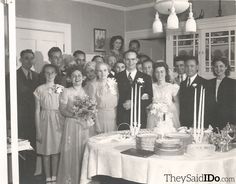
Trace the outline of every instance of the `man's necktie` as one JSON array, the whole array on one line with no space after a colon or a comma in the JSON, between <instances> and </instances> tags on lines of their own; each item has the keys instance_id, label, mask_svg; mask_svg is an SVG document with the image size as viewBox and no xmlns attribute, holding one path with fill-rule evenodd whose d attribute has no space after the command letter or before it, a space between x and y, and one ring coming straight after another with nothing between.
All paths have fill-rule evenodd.
<instances>
[{"instance_id":1,"label":"man's necktie","mask_svg":"<svg viewBox=\"0 0 236 184\"><path fill-rule=\"evenodd\" d=\"M29 72L28 70L27 79L27 80L31 80L30 70Z\"/></svg>"},{"instance_id":2,"label":"man's necktie","mask_svg":"<svg viewBox=\"0 0 236 184\"><path fill-rule=\"evenodd\" d=\"M187 86L188 88L190 86L191 82L190 81L190 77L188 77Z\"/></svg>"},{"instance_id":3,"label":"man's necktie","mask_svg":"<svg viewBox=\"0 0 236 184\"><path fill-rule=\"evenodd\" d=\"M179 78L180 84L183 80L183 75L179 75Z\"/></svg>"},{"instance_id":4,"label":"man's necktie","mask_svg":"<svg viewBox=\"0 0 236 184\"><path fill-rule=\"evenodd\" d=\"M131 85L133 82L133 80L131 76L131 72L129 72L128 77L128 79Z\"/></svg>"}]
</instances>

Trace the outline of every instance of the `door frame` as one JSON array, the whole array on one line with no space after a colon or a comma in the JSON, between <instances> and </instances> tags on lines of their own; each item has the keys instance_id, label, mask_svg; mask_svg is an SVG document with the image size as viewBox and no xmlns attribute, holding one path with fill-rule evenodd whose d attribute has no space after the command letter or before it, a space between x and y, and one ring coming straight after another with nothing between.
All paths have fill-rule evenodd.
<instances>
[{"instance_id":1,"label":"door frame","mask_svg":"<svg viewBox=\"0 0 236 184\"><path fill-rule=\"evenodd\" d=\"M64 48L61 48L63 53L71 54L71 25L69 24L54 22L46 21L35 19L22 18L16 17L16 29L27 29L43 31L48 31L52 32L63 33L65 37L64 38Z\"/></svg>"}]
</instances>

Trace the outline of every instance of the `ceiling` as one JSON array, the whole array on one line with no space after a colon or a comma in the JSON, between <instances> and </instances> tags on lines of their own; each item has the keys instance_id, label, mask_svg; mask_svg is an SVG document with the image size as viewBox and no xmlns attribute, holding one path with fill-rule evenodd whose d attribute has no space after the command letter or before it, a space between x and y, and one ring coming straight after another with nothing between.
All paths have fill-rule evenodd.
<instances>
[{"instance_id":1,"label":"ceiling","mask_svg":"<svg viewBox=\"0 0 236 184\"><path fill-rule=\"evenodd\" d=\"M96 1L103 2L109 4L116 5L124 7L127 7L125 8L134 6L143 5L148 3L152 3L155 1L153 0L98 0Z\"/></svg>"}]
</instances>

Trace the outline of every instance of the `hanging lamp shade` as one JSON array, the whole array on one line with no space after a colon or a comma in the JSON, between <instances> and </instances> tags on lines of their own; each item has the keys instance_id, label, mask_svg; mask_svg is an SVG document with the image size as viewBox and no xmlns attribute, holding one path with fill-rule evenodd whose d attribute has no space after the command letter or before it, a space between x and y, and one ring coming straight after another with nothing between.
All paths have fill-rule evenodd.
<instances>
[{"instance_id":1,"label":"hanging lamp shade","mask_svg":"<svg viewBox=\"0 0 236 184\"><path fill-rule=\"evenodd\" d=\"M167 20L167 29L178 29L179 27L179 21L175 11L174 5L174 1L171 8L171 12Z\"/></svg>"},{"instance_id":2,"label":"hanging lamp shade","mask_svg":"<svg viewBox=\"0 0 236 184\"><path fill-rule=\"evenodd\" d=\"M153 33L162 33L163 31L163 26L161 20L160 20L158 12L156 12L155 19L155 21L153 23L153 28L152 26L153 30Z\"/></svg>"},{"instance_id":3,"label":"hanging lamp shade","mask_svg":"<svg viewBox=\"0 0 236 184\"><path fill-rule=\"evenodd\" d=\"M188 20L186 21L186 25L185 26L186 32L196 32L196 21L194 19L192 9L192 3L190 3L190 10Z\"/></svg>"}]
</instances>

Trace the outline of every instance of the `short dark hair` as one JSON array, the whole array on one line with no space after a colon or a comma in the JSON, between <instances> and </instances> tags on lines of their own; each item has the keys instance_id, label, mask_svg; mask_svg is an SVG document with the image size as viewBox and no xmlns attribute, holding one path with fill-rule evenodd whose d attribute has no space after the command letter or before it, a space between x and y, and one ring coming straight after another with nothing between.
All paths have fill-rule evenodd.
<instances>
[{"instance_id":1,"label":"short dark hair","mask_svg":"<svg viewBox=\"0 0 236 184\"><path fill-rule=\"evenodd\" d=\"M124 59L128 53L135 53L137 58L138 58L138 55L136 51L132 50L128 50L124 52L123 57Z\"/></svg>"},{"instance_id":2,"label":"short dark hair","mask_svg":"<svg viewBox=\"0 0 236 184\"><path fill-rule=\"evenodd\" d=\"M148 55L142 54L140 55L138 55L139 60L140 60L142 59L140 58L145 58L144 61L147 60L151 60L151 59ZM141 61L141 62L142 62L143 61Z\"/></svg>"},{"instance_id":3,"label":"short dark hair","mask_svg":"<svg viewBox=\"0 0 236 184\"><path fill-rule=\"evenodd\" d=\"M62 53L61 49L58 47L51 47L53 48L49 49L48 53L48 57L51 58L51 57L54 52L58 52Z\"/></svg>"},{"instance_id":4,"label":"short dark hair","mask_svg":"<svg viewBox=\"0 0 236 184\"><path fill-rule=\"evenodd\" d=\"M57 75L56 76L54 80L54 81L56 84L60 84L61 83L57 80L57 76L59 72L59 69L56 65L52 64L45 64L42 69L40 73L41 80L42 84L46 83L45 72L46 68L51 68L49 67L54 68L55 71Z\"/></svg>"},{"instance_id":5,"label":"short dark hair","mask_svg":"<svg viewBox=\"0 0 236 184\"><path fill-rule=\"evenodd\" d=\"M170 82L170 77L168 64L167 66L166 62L157 62L159 63L155 63L153 67L153 81L156 82L157 82L157 79L155 75L155 70L160 67L164 67L166 72L166 77L165 78L166 82Z\"/></svg>"},{"instance_id":6,"label":"short dark hair","mask_svg":"<svg viewBox=\"0 0 236 184\"><path fill-rule=\"evenodd\" d=\"M138 61L141 62L143 64L149 62L153 64L155 63L150 59L147 59L143 61L144 62Z\"/></svg>"},{"instance_id":7,"label":"short dark hair","mask_svg":"<svg viewBox=\"0 0 236 184\"><path fill-rule=\"evenodd\" d=\"M115 48L114 47L113 45L115 41L119 39L119 41L120 39L122 43L121 46L120 51L122 51L123 50L124 40L122 36L118 35L116 36L112 36L110 42L110 44L109 45L111 50Z\"/></svg>"},{"instance_id":8,"label":"short dark hair","mask_svg":"<svg viewBox=\"0 0 236 184\"><path fill-rule=\"evenodd\" d=\"M199 66L199 62L197 57L195 56L186 56L185 63L190 60L194 60L197 66L198 64Z\"/></svg>"},{"instance_id":9,"label":"short dark hair","mask_svg":"<svg viewBox=\"0 0 236 184\"><path fill-rule=\"evenodd\" d=\"M185 62L187 58L187 57L183 55L184 56L176 56L174 59L174 66L176 66L176 64L178 61L182 61Z\"/></svg>"},{"instance_id":10,"label":"short dark hair","mask_svg":"<svg viewBox=\"0 0 236 184\"><path fill-rule=\"evenodd\" d=\"M80 50L76 50L76 52L75 50L73 54L74 58L76 55L83 54L85 56L86 55L84 51Z\"/></svg>"},{"instance_id":11,"label":"short dark hair","mask_svg":"<svg viewBox=\"0 0 236 184\"><path fill-rule=\"evenodd\" d=\"M230 75L230 70L231 70L228 59L225 57L217 57L213 58L213 59L211 63L212 68L216 63L216 62L220 61L221 62L225 65L226 68L225 75L228 76ZM214 68L213 70L213 74L216 75L214 71Z\"/></svg>"},{"instance_id":12,"label":"short dark hair","mask_svg":"<svg viewBox=\"0 0 236 184\"><path fill-rule=\"evenodd\" d=\"M72 73L77 70L81 72L83 76L84 74L85 76L84 72L83 67L79 65L73 65L75 66L70 66L72 67L68 68L67 73L67 77L70 77L71 78Z\"/></svg>"},{"instance_id":13,"label":"short dark hair","mask_svg":"<svg viewBox=\"0 0 236 184\"><path fill-rule=\"evenodd\" d=\"M136 43L138 46L139 49L140 47L140 42L137 40L131 40L129 43L129 49L132 43Z\"/></svg>"},{"instance_id":14,"label":"short dark hair","mask_svg":"<svg viewBox=\"0 0 236 184\"><path fill-rule=\"evenodd\" d=\"M103 57L99 55L95 55L92 59L91 61L95 61L96 59L100 57L101 59L102 57L103 61L105 61Z\"/></svg>"},{"instance_id":15,"label":"short dark hair","mask_svg":"<svg viewBox=\"0 0 236 184\"><path fill-rule=\"evenodd\" d=\"M24 55L25 54L29 53L33 55L34 56L35 56L33 51L30 49L24 49L26 50L22 50L20 53L20 55L21 59Z\"/></svg>"}]
</instances>

